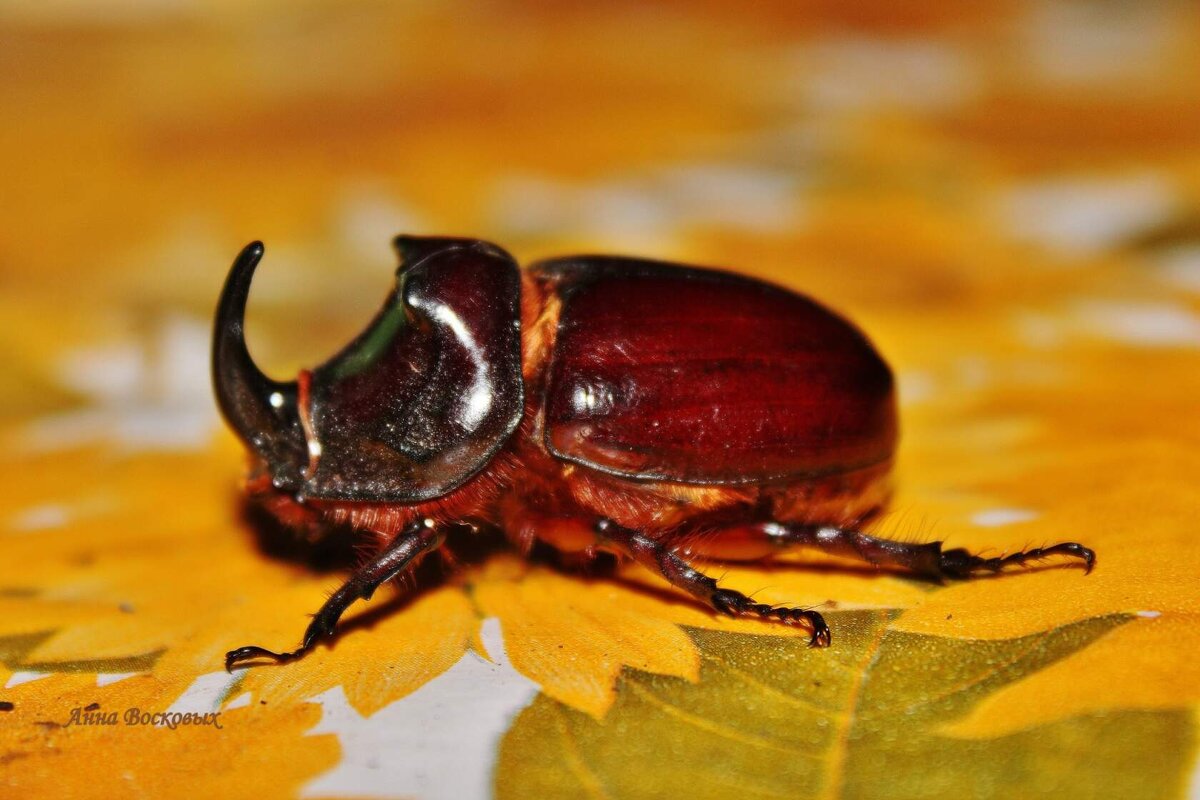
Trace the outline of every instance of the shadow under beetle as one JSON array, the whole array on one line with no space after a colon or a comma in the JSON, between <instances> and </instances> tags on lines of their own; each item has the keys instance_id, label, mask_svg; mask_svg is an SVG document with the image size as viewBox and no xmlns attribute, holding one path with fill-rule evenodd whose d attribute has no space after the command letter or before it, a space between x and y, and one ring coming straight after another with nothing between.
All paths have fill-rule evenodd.
<instances>
[{"instance_id":1,"label":"shadow under beetle","mask_svg":"<svg viewBox=\"0 0 1200 800\"><path fill-rule=\"evenodd\" d=\"M590 256L545 260L522 271L507 251L474 239L401 236L394 241L401 260L395 287L367 328L331 360L287 383L271 380L255 366L245 345L243 321L252 275L264 252L260 242L245 247L230 271L216 310L212 372L220 410L253 457L246 491L287 525L315 528L331 523L349 524L375 539L375 554L318 610L296 651L280 653L249 645L227 653L226 668L263 657L282 662L299 657L332 632L346 608L442 545L446 526L477 521L497 525L525 552L538 540L565 552L609 551L636 561L717 611L806 624L813 645L829 645L830 629L817 611L760 604L693 568L692 559L759 561L800 545L944 580L1056 554L1077 557L1091 570L1095 553L1074 541L987 559L956 549L877 538L857 528L885 503L897 432L893 373L855 326L807 297L733 273L630 258Z\"/></svg>"}]
</instances>

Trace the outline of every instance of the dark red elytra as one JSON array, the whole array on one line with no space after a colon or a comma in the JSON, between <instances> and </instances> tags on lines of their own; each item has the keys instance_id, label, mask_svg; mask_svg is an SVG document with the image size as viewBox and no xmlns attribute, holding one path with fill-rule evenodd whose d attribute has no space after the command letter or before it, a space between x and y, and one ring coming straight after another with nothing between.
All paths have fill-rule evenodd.
<instances>
[{"instance_id":1,"label":"dark red elytra","mask_svg":"<svg viewBox=\"0 0 1200 800\"><path fill-rule=\"evenodd\" d=\"M277 382L259 372L245 348L243 318L252 275L264 251L260 243L248 245L233 265L217 308L212 371L220 409L253 456L249 494L287 524L311 528L342 522L369 533L381 546L318 611L296 651L280 653L249 645L229 652L226 667L257 658L290 661L330 634L346 608L442 545L446 526L466 522L499 526L525 552L538 540L564 551L606 550L637 561L717 611L805 623L816 646L830 644L830 629L815 610L767 606L722 586L690 565L691 559L759 560L801 545L944 579L1056 554L1075 556L1091 569L1095 554L1075 542L988 559L940 546L883 540L857 528L884 503L896 438L895 395L891 371L861 331L837 314L802 295L733 273L638 259L597 256L554 259L521 270L509 254L490 243L470 239L399 237L397 284L368 328L328 362L290 382Z\"/></svg>"},{"instance_id":2,"label":"dark red elytra","mask_svg":"<svg viewBox=\"0 0 1200 800\"><path fill-rule=\"evenodd\" d=\"M623 477L714 485L748 484L846 473L889 461L897 438L892 372L861 333L843 319L809 299L759 281L727 273L621 258L562 259L538 265L534 274L550 282L563 304L545 398L546 443L554 456Z\"/></svg>"}]
</instances>

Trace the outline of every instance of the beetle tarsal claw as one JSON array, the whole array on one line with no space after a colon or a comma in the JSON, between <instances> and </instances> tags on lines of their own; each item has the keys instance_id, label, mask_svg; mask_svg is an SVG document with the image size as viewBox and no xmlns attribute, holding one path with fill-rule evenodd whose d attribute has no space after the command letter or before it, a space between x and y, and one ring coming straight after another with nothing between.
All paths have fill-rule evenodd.
<instances>
[{"instance_id":1,"label":"beetle tarsal claw","mask_svg":"<svg viewBox=\"0 0 1200 800\"><path fill-rule=\"evenodd\" d=\"M808 646L817 648L830 646L832 637L830 628L821 615L815 612L805 612L813 629L812 635Z\"/></svg>"},{"instance_id":2,"label":"beetle tarsal claw","mask_svg":"<svg viewBox=\"0 0 1200 800\"><path fill-rule=\"evenodd\" d=\"M1020 566L1030 561L1038 561L1054 555L1062 555L1082 560L1086 574L1090 573L1094 567L1096 559L1095 551L1077 542L1065 542L1046 547L1034 548L992 558L986 558L970 554L967 550L960 548L942 551L939 558L939 566L942 576L959 579L967 579L975 570L985 570L997 573L1009 566Z\"/></svg>"},{"instance_id":3,"label":"beetle tarsal claw","mask_svg":"<svg viewBox=\"0 0 1200 800\"><path fill-rule=\"evenodd\" d=\"M295 651L279 653L257 646L244 646L227 652L225 658L225 667L227 672L231 672L233 667L250 660L261 658L269 659L278 664L284 664L299 657L307 650L303 647Z\"/></svg>"},{"instance_id":4,"label":"beetle tarsal claw","mask_svg":"<svg viewBox=\"0 0 1200 800\"><path fill-rule=\"evenodd\" d=\"M1094 568L1096 559L1094 551L1088 548L1082 548L1084 552L1083 556L1085 560L1085 575L1090 573Z\"/></svg>"},{"instance_id":5,"label":"beetle tarsal claw","mask_svg":"<svg viewBox=\"0 0 1200 800\"><path fill-rule=\"evenodd\" d=\"M718 612L731 616L754 614L764 619L775 618L784 623L792 623L805 620L812 630L809 647L828 647L831 642L831 631L824 619L818 612L807 609L798 608L778 607L754 602L744 594L731 589L719 588L710 596L710 603Z\"/></svg>"}]
</instances>

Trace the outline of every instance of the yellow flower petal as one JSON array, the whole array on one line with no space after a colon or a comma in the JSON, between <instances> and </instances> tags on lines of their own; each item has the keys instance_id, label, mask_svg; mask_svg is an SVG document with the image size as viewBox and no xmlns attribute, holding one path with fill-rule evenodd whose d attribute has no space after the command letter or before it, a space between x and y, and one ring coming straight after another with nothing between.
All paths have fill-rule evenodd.
<instances>
[{"instance_id":1,"label":"yellow flower petal","mask_svg":"<svg viewBox=\"0 0 1200 800\"><path fill-rule=\"evenodd\" d=\"M241 688L250 691L255 699L266 699L270 703L295 703L341 685L350 704L365 717L413 691L453 666L466 652L469 640L477 633L478 621L471 603L459 588L451 586L425 592L401 607L387 599L390 592L381 592L382 598L345 617L338 637L328 646L320 645L301 660L288 664L248 668ZM298 641L302 628L297 626L281 646L290 649Z\"/></svg>"},{"instance_id":2,"label":"yellow flower petal","mask_svg":"<svg viewBox=\"0 0 1200 800\"><path fill-rule=\"evenodd\" d=\"M572 706L600 717L613 702L615 680L624 666L632 666L644 671L697 680L700 660L694 645L682 630L662 614L664 604L656 598L611 581L577 578L538 568L516 581L484 579L474 586L473 595L483 614L500 618L508 656L515 668L542 686L543 692Z\"/></svg>"},{"instance_id":3,"label":"yellow flower petal","mask_svg":"<svg viewBox=\"0 0 1200 800\"><path fill-rule=\"evenodd\" d=\"M1164 615L1158 618L1139 618L1108 633L1093 644L984 698L966 717L942 728L944 734L964 738L993 738L1072 717L1118 709L1152 709L1185 708L1200 702L1200 658L1200 615Z\"/></svg>"}]
</instances>

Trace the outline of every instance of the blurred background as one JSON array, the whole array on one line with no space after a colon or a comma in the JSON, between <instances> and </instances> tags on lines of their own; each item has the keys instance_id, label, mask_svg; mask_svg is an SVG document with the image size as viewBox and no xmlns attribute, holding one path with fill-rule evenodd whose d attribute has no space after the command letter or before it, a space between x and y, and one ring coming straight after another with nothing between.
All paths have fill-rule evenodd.
<instances>
[{"instance_id":1,"label":"blurred background","mask_svg":"<svg viewBox=\"0 0 1200 800\"><path fill-rule=\"evenodd\" d=\"M268 254L251 303L250 336L258 357L280 374L324 358L364 322L386 291L394 261L389 239L397 233L470 235L495 240L523 260L570 251L613 251L728 265L786 282L859 316L883 337L933 308L963 311L980 297L1020 306L1018 325L1033 340L1060 337L1039 297L1049 285L1090 294L1071 324L1097 327L1111 300L1126 301L1121 323L1151 337L1200 339L1200 322L1154 292L1187 293L1192 310L1200 280L1200 8L1194 2L1061 2L1050 0L972 4L863 2L695 3L222 2L142 0L52 0L0 4L0 282L1 411L21 413L141 404L171 414L116 420L129 435L197 441L214 425L203 366L209 315L224 271L241 244L263 238ZM78 416L42 430L48 441L96 432ZM1136 255L1137 285L1118 267ZM903 365L906 351L884 346Z\"/></svg>"},{"instance_id":2,"label":"blurred background","mask_svg":"<svg viewBox=\"0 0 1200 800\"><path fill-rule=\"evenodd\" d=\"M903 429L895 507L884 532L994 550L1075 537L1098 549L1101 566L1087 579L1065 569L941 589L899 579L822 571L742 576L746 590L768 585L768 601L907 611L891 626L913 635L921 675L958 674L957 639L1017 640L1077 622L1121 626L1097 640L1063 634L1080 653L987 698L949 735L943 718L904 718L925 737L908 762L914 797L933 773L1006 797L1036 776L1059 796L1176 796L1195 786L1195 711L1200 695L1195 476L1200 462L1200 5L1193 0L996 0L986 3L871 0L596 2L297 0L0 0L0 562L0 684L21 720L0 730L9 785L23 796L66 795L61 753L74 752L76 796L119 796L133 779L178 792L161 763L182 764L218 783L214 796L284 796L317 784L328 796L435 796L461 777L485 795L497 757L497 787L518 798L554 757L495 756L502 734L558 753L555 722L544 736L504 733L520 702L493 719L478 757L399 748L388 736L404 724L454 743L482 727L468 703L424 717L400 706L439 672L466 663L482 618L504 617L506 638L535 607L579 605L610 630L606 584L571 583L549 604L510 564L468 603L453 585L430 601L460 609L459 637L408 648L433 613L380 616L399 635L349 636L289 670L225 676L219 657L243 638L281 647L335 580L263 557L236 512L239 447L220 425L208 380L211 314L227 268L244 243L261 238L268 249L250 300L248 336L257 361L281 379L332 354L366 323L391 286L396 233L475 236L496 241L523 262L577 251L613 252L731 267L811 294L859 322L898 371ZM626 779L635 753L614 750L591 714L629 699L613 687L645 654L587 650L609 640L583 626L578 637L505 673L511 687L588 731ZM226 710L237 724L189 749L158 732L55 731L45 723L94 700L112 708ZM833 750L847 797L895 784L896 752L859 747L856 762ZM795 790L773 762L729 779ZM591 707L552 688L575 675L594 692ZM637 595L667 633L678 608ZM481 597L534 598L506 617ZM789 758L789 768L826 781L825 767ZM345 683L342 705L304 701ZM885 711L876 747L900 742ZM379 766L410 778L381 784ZM695 608L689 624L716 625Z\"/></svg>"}]
</instances>

